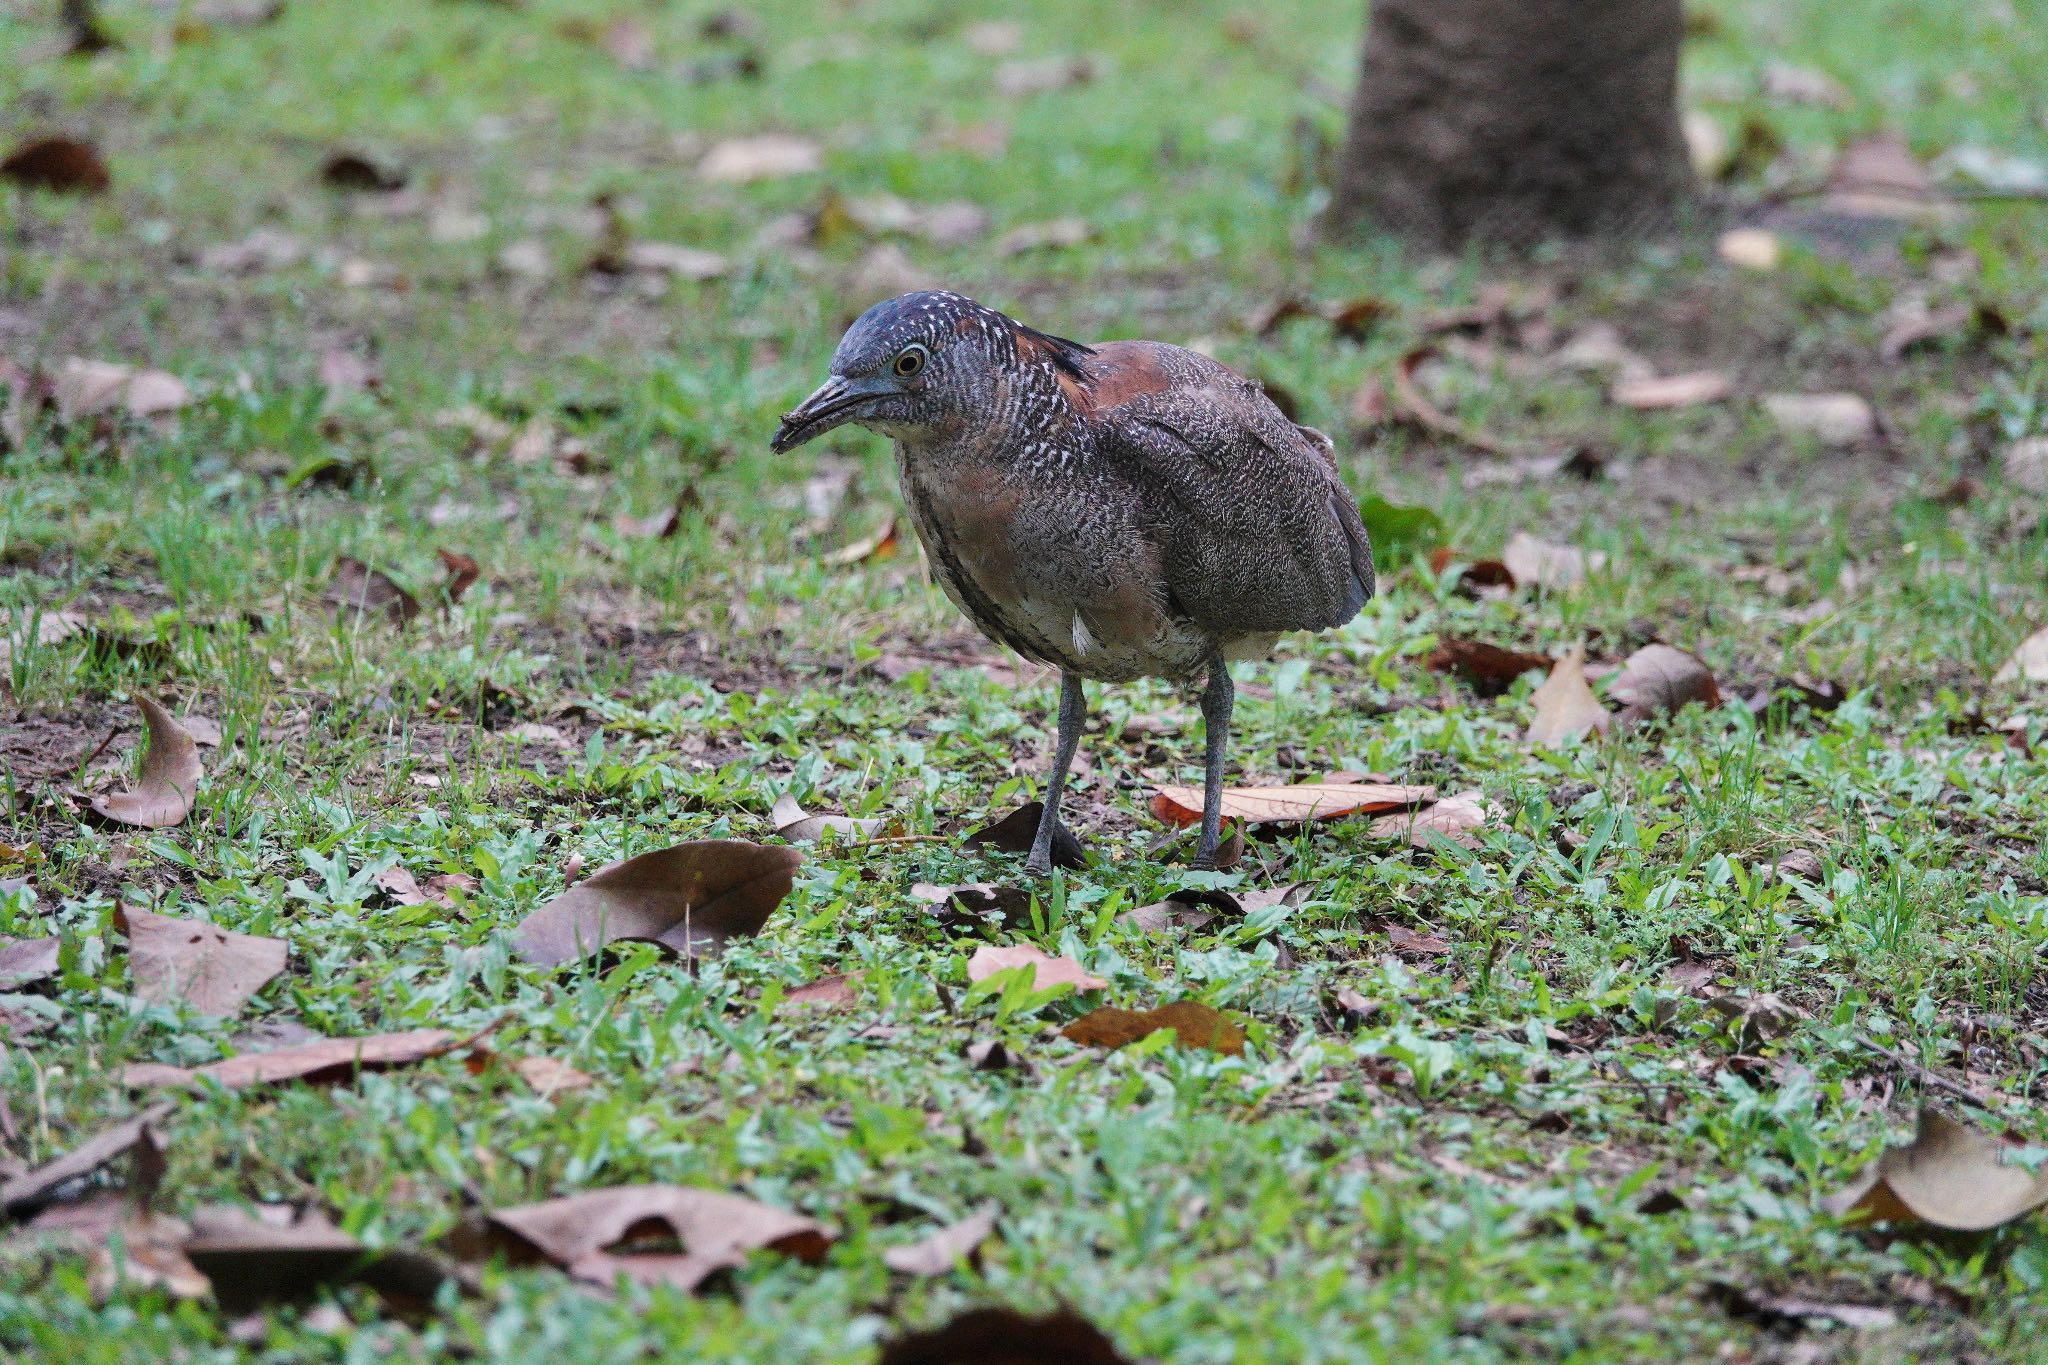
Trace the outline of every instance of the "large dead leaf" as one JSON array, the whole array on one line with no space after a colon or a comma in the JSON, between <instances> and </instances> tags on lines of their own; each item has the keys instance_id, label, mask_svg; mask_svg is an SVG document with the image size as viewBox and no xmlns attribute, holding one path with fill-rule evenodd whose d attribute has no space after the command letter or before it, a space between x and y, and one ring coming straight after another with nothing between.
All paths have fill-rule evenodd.
<instances>
[{"instance_id":1,"label":"large dead leaf","mask_svg":"<svg viewBox=\"0 0 2048 1365\"><path fill-rule=\"evenodd\" d=\"M1373 782L1349 783L1309 783L1267 788L1224 788L1221 797L1222 819L1251 825L1328 820L1362 813L1377 813L1411 806L1435 798L1434 787ZM1150 800L1152 815L1170 824L1191 825L1201 821L1204 793L1200 787L1161 786Z\"/></svg>"},{"instance_id":2,"label":"large dead leaf","mask_svg":"<svg viewBox=\"0 0 2048 1365\"><path fill-rule=\"evenodd\" d=\"M1389 814L1374 820L1369 827L1369 833L1377 837L1404 838L1415 847L1428 848L1441 838L1463 848L1478 848L1482 843L1480 833L1489 823L1498 819L1499 812L1485 802L1481 794L1475 791L1443 798L1420 810Z\"/></svg>"},{"instance_id":3,"label":"large dead leaf","mask_svg":"<svg viewBox=\"0 0 2048 1365\"><path fill-rule=\"evenodd\" d=\"M1652 643L1638 650L1626 660L1620 673L1609 683L1609 694L1624 705L1617 723L1628 724L1656 714L1676 712L1694 701L1710 708L1720 705L1720 695L1713 674L1701 660L1687 651L1662 643Z\"/></svg>"},{"instance_id":4,"label":"large dead leaf","mask_svg":"<svg viewBox=\"0 0 2048 1365\"><path fill-rule=\"evenodd\" d=\"M1106 981L1087 972L1077 963L1065 957L1049 954L1030 944L1002 946L984 944L976 948L967 965L967 976L971 982L979 982L997 973L1022 967L1031 974L1033 990L1045 990L1057 985L1071 985L1078 991L1104 989L1109 985Z\"/></svg>"},{"instance_id":5,"label":"large dead leaf","mask_svg":"<svg viewBox=\"0 0 2048 1365\"><path fill-rule=\"evenodd\" d=\"M1607 729L1610 719L1608 711L1592 691L1585 674L1585 650L1583 645L1574 645L1553 667L1549 676L1532 696L1533 716L1524 737L1529 742L1555 747Z\"/></svg>"},{"instance_id":6,"label":"large dead leaf","mask_svg":"<svg viewBox=\"0 0 2048 1365\"><path fill-rule=\"evenodd\" d=\"M1214 1051L1233 1056L1241 1054L1246 1040L1243 1030L1226 1015L1197 1001L1181 1001L1148 1010L1129 1010L1106 1006L1097 1008L1066 1025L1061 1035L1081 1045L1115 1049L1137 1042L1162 1029L1172 1029L1180 1046Z\"/></svg>"},{"instance_id":7,"label":"large dead leaf","mask_svg":"<svg viewBox=\"0 0 2048 1365\"><path fill-rule=\"evenodd\" d=\"M55 936L30 939L0 938L0 992L14 992L47 979L57 972L60 960L61 940Z\"/></svg>"},{"instance_id":8,"label":"large dead leaf","mask_svg":"<svg viewBox=\"0 0 2048 1365\"><path fill-rule=\"evenodd\" d=\"M855 842L879 834L887 825L887 820L878 817L858 818L836 815L812 815L805 811L792 793L784 792L775 802L771 814L776 834L794 843L814 843L822 840L845 843Z\"/></svg>"},{"instance_id":9,"label":"large dead leaf","mask_svg":"<svg viewBox=\"0 0 2048 1365\"><path fill-rule=\"evenodd\" d=\"M1043 802L1033 801L1024 804L991 824L972 831L963 841L963 848L1028 854L1043 811ZM1054 866L1071 870L1085 869L1086 861L1082 845L1063 822L1055 829L1051 858Z\"/></svg>"},{"instance_id":10,"label":"large dead leaf","mask_svg":"<svg viewBox=\"0 0 2048 1365\"><path fill-rule=\"evenodd\" d=\"M154 1104L130 1119L106 1128L67 1153L13 1177L0 1186L0 1206L12 1217L47 1201L49 1195L67 1183L93 1173L113 1161L144 1146L154 1147L153 1128L160 1126L172 1111L168 1103Z\"/></svg>"},{"instance_id":11,"label":"large dead leaf","mask_svg":"<svg viewBox=\"0 0 2048 1365\"><path fill-rule=\"evenodd\" d=\"M1631 376L1618 380L1610 390L1610 400L1618 405L1645 411L1671 410L1724 401L1732 392L1732 385L1727 376L1712 370L1665 376Z\"/></svg>"},{"instance_id":12,"label":"large dead leaf","mask_svg":"<svg viewBox=\"0 0 2048 1365\"><path fill-rule=\"evenodd\" d=\"M0 161L0 179L20 186L57 192L94 194L106 192L110 185L110 175L97 150L89 143L66 137L46 137L22 144Z\"/></svg>"},{"instance_id":13,"label":"large dead leaf","mask_svg":"<svg viewBox=\"0 0 2048 1365\"><path fill-rule=\"evenodd\" d=\"M978 1259L980 1246L994 1233L999 1209L992 1203L956 1223L940 1229L909 1245L884 1249L882 1260L889 1269L908 1275L926 1277L946 1275L961 1263L974 1264Z\"/></svg>"},{"instance_id":14,"label":"large dead leaf","mask_svg":"<svg viewBox=\"0 0 2048 1365\"><path fill-rule=\"evenodd\" d=\"M2014 1150L1990 1135L1964 1125L1933 1109L1921 1110L1915 1139L1907 1146L1889 1148L1848 1187L1825 1200L1824 1206L1833 1216L1887 1222L1921 1222L1945 1229L1971 1231L1988 1229L2008 1223L2048 1203L2048 1168L2032 1172L2008 1159Z\"/></svg>"},{"instance_id":15,"label":"large dead leaf","mask_svg":"<svg viewBox=\"0 0 2048 1365\"><path fill-rule=\"evenodd\" d=\"M134 996L150 1004L183 1002L199 1014L223 1016L232 1014L285 967L287 947L283 940L230 932L206 922L160 915L141 909L122 907L116 909L115 924L128 938L130 975Z\"/></svg>"},{"instance_id":16,"label":"large dead leaf","mask_svg":"<svg viewBox=\"0 0 2048 1365\"><path fill-rule=\"evenodd\" d=\"M1465 680L1481 697L1496 697L1504 693L1524 674L1533 670L1549 670L1553 663L1549 656L1508 649L1481 641L1452 638L1443 641L1424 661L1424 666L1435 671L1453 673Z\"/></svg>"},{"instance_id":17,"label":"large dead leaf","mask_svg":"<svg viewBox=\"0 0 2048 1365\"><path fill-rule=\"evenodd\" d=\"M256 1085L301 1080L317 1083L346 1079L363 1070L378 1070L412 1064L447 1052L457 1044L457 1036L446 1029L426 1028L404 1032L349 1038L324 1039L261 1053L247 1053L193 1068L154 1064L135 1064L124 1069L123 1080L128 1086L149 1088L184 1087L205 1081L230 1090Z\"/></svg>"},{"instance_id":18,"label":"large dead leaf","mask_svg":"<svg viewBox=\"0 0 2048 1365\"><path fill-rule=\"evenodd\" d=\"M1605 566L1608 557L1601 551L1586 552L1572 546L1542 541L1524 532L1517 532L1511 537L1502 553L1502 561L1518 584L1554 590L1566 590L1582 584L1589 573L1598 571Z\"/></svg>"},{"instance_id":19,"label":"large dead leaf","mask_svg":"<svg viewBox=\"0 0 2048 1365\"><path fill-rule=\"evenodd\" d=\"M817 172L822 169L822 153L817 144L807 138L784 134L765 134L726 140L713 146L700 161L697 168L698 175L706 180L736 183L745 183Z\"/></svg>"},{"instance_id":20,"label":"large dead leaf","mask_svg":"<svg viewBox=\"0 0 2048 1365\"><path fill-rule=\"evenodd\" d=\"M1876 416L1869 402L1856 393L1837 392L1809 394L1789 393L1765 394L1761 403L1772 418L1787 434L1809 436L1829 446L1849 446L1869 441L1879 433Z\"/></svg>"},{"instance_id":21,"label":"large dead leaf","mask_svg":"<svg viewBox=\"0 0 2048 1365\"><path fill-rule=\"evenodd\" d=\"M92 808L104 818L122 824L147 828L163 828L178 825L191 813L202 771L196 744L188 731L151 698L141 694L135 698L144 718L148 739L137 784L129 790L102 794L92 799Z\"/></svg>"},{"instance_id":22,"label":"large dead leaf","mask_svg":"<svg viewBox=\"0 0 2048 1365\"><path fill-rule=\"evenodd\" d=\"M64 360L51 383L50 396L60 421L68 423L98 414L119 411L138 418L155 417L178 409L191 402L191 391L182 381L166 372L74 357Z\"/></svg>"},{"instance_id":23,"label":"large dead leaf","mask_svg":"<svg viewBox=\"0 0 2048 1365\"><path fill-rule=\"evenodd\" d=\"M1041 1317L1028 1317L1007 1308L992 1307L972 1310L933 1330L906 1334L885 1345L877 1365L1131 1365L1106 1336L1070 1309L1061 1309Z\"/></svg>"},{"instance_id":24,"label":"large dead leaf","mask_svg":"<svg viewBox=\"0 0 2048 1365\"><path fill-rule=\"evenodd\" d=\"M551 966L584 959L610 943L625 940L651 941L686 957L716 955L729 939L757 934L790 890L801 855L793 849L732 840L691 841L607 865L528 915L516 928L515 952L530 962Z\"/></svg>"},{"instance_id":25,"label":"large dead leaf","mask_svg":"<svg viewBox=\"0 0 2048 1365\"><path fill-rule=\"evenodd\" d=\"M766 1247L813 1265L823 1260L832 1238L811 1219L721 1191L662 1185L634 1185L589 1192L490 1213L486 1218L497 1246L516 1260L545 1259L590 1282L608 1285L622 1277L690 1291L715 1271L735 1265L746 1252Z\"/></svg>"},{"instance_id":26,"label":"large dead leaf","mask_svg":"<svg viewBox=\"0 0 2048 1365\"><path fill-rule=\"evenodd\" d=\"M285 1205L260 1205L250 1210L229 1206L205 1206L191 1215L192 1234L180 1248L186 1260L210 1281L216 1302L229 1314L248 1313L271 1303L302 1299L323 1287L353 1282L366 1283L388 1300L415 1311L431 1304L443 1283L453 1277L439 1261L415 1250L373 1251L339 1228L317 1209L298 1209Z\"/></svg>"},{"instance_id":27,"label":"large dead leaf","mask_svg":"<svg viewBox=\"0 0 2048 1365\"><path fill-rule=\"evenodd\" d=\"M2023 680L2033 682L2048 682L2048 626L2023 639L2009 660L1996 673L1994 680L1998 682L2015 682Z\"/></svg>"}]
</instances>

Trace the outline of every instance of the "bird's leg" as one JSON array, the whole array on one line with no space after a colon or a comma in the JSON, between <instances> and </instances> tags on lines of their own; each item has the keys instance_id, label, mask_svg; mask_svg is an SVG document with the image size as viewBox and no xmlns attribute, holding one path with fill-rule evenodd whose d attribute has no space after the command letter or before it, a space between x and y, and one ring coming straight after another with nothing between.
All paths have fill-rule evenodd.
<instances>
[{"instance_id":1,"label":"bird's leg","mask_svg":"<svg viewBox=\"0 0 2048 1365\"><path fill-rule=\"evenodd\" d=\"M1065 781L1079 741L1085 717L1085 699L1080 675L1063 669L1057 715L1056 755L1046 783L1041 816L1026 864L1026 872L1041 876L1050 872L1053 841L1060 824L1059 808Z\"/></svg>"},{"instance_id":2,"label":"bird's leg","mask_svg":"<svg viewBox=\"0 0 2048 1365\"><path fill-rule=\"evenodd\" d=\"M1201 697L1201 709L1205 724L1206 759L1203 814L1198 844L1192 867L1198 870L1213 869L1220 836L1222 788L1234 697L1234 686L1225 661L1219 654L1210 661L1208 680Z\"/></svg>"}]
</instances>

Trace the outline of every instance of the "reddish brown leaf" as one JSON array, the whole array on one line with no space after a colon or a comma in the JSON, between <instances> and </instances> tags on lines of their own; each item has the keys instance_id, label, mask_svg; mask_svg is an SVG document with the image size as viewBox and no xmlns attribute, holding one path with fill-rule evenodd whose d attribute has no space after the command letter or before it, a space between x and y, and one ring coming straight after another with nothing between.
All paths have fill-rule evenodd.
<instances>
[{"instance_id":1,"label":"reddish brown leaf","mask_svg":"<svg viewBox=\"0 0 2048 1365\"><path fill-rule=\"evenodd\" d=\"M692 1290L714 1271L737 1264L745 1252L766 1247L814 1265L823 1260L831 1237L813 1220L721 1191L662 1185L634 1185L574 1195L488 1214L488 1224L498 1246L516 1259L544 1259L568 1270L578 1278L605 1285L622 1278Z\"/></svg>"},{"instance_id":2,"label":"reddish brown leaf","mask_svg":"<svg viewBox=\"0 0 2048 1365\"><path fill-rule=\"evenodd\" d=\"M129 941L129 974L136 998L148 1003L183 1002L200 1014L222 1016L232 1014L286 967L286 943L278 939L233 933L206 922L161 915L135 908L118 907L114 922Z\"/></svg>"},{"instance_id":3,"label":"reddish brown leaf","mask_svg":"<svg viewBox=\"0 0 2048 1365\"><path fill-rule=\"evenodd\" d=\"M527 961L555 966L589 957L610 943L625 940L651 941L686 957L716 955L731 938L756 935L790 890L801 855L792 849L731 840L691 841L614 863L594 873L528 915L516 928L515 951Z\"/></svg>"},{"instance_id":4,"label":"reddish brown leaf","mask_svg":"<svg viewBox=\"0 0 2048 1365\"><path fill-rule=\"evenodd\" d=\"M1674 712L1694 701L1711 708L1720 705L1720 695L1712 673L1700 659L1688 652L1662 643L1652 643L1633 653L1609 686L1609 694L1625 705L1619 721L1626 725L1655 714Z\"/></svg>"},{"instance_id":5,"label":"reddish brown leaf","mask_svg":"<svg viewBox=\"0 0 2048 1365\"><path fill-rule=\"evenodd\" d=\"M98 194L107 191L111 182L107 167L94 147L85 141L64 137L47 137L28 142L18 147L0 162L0 178L20 186L62 193Z\"/></svg>"},{"instance_id":6,"label":"reddish brown leaf","mask_svg":"<svg viewBox=\"0 0 2048 1365\"><path fill-rule=\"evenodd\" d=\"M190 733L154 700L143 694L135 698L144 718L148 739L137 786L125 791L101 794L93 799L92 808L104 818L122 824L147 828L163 828L178 825L190 814L203 773L195 743Z\"/></svg>"},{"instance_id":7,"label":"reddish brown leaf","mask_svg":"<svg viewBox=\"0 0 2048 1365\"><path fill-rule=\"evenodd\" d=\"M1503 594L1516 586L1515 576L1503 561L1496 559L1478 559L1467 564L1460 576L1458 587L1461 593L1474 598ZM1434 574L1441 575L1461 557L1451 547L1439 547L1430 553L1428 561Z\"/></svg>"},{"instance_id":8,"label":"reddish brown leaf","mask_svg":"<svg viewBox=\"0 0 2048 1365\"><path fill-rule=\"evenodd\" d=\"M994 1232L999 1211L995 1205L988 1205L959 1222L940 1229L907 1246L887 1248L883 1253L883 1263L891 1270L913 1276L928 1277L948 1274L960 1263L975 1264L979 1258L979 1248Z\"/></svg>"},{"instance_id":9,"label":"reddish brown leaf","mask_svg":"<svg viewBox=\"0 0 2048 1365\"><path fill-rule=\"evenodd\" d=\"M1072 985L1078 992L1106 988L1107 982L1086 972L1080 965L1065 957L1052 955L1032 945L995 946L986 944L976 948L967 965L967 976L971 982L979 982L999 972L1021 967L1030 971L1033 990L1045 990L1057 985Z\"/></svg>"},{"instance_id":10,"label":"reddish brown leaf","mask_svg":"<svg viewBox=\"0 0 2048 1365\"><path fill-rule=\"evenodd\" d=\"M1131 1365L1104 1334L1072 1311L1064 1309L1039 1317L1027 1317L1010 1309L989 1307L970 1311L935 1329L903 1335L884 1346L879 1365Z\"/></svg>"},{"instance_id":11,"label":"reddish brown leaf","mask_svg":"<svg viewBox=\"0 0 2048 1365\"><path fill-rule=\"evenodd\" d=\"M1172 1029L1180 1046L1214 1051L1233 1056L1241 1054L1245 1043L1245 1032L1226 1015L1197 1001L1181 1001L1148 1010L1129 1010L1106 1006L1097 1008L1066 1025L1061 1034L1077 1044L1115 1049L1137 1042L1162 1029Z\"/></svg>"},{"instance_id":12,"label":"reddish brown leaf","mask_svg":"<svg viewBox=\"0 0 2048 1365\"><path fill-rule=\"evenodd\" d=\"M1437 671L1454 673L1466 681L1481 697L1496 697L1504 693L1524 674L1533 670L1549 670L1553 662L1548 656L1507 649L1484 642L1452 638L1444 641L1425 659L1425 667Z\"/></svg>"},{"instance_id":13,"label":"reddish brown leaf","mask_svg":"<svg viewBox=\"0 0 2048 1365\"><path fill-rule=\"evenodd\" d=\"M1420 932L1398 924L1390 924L1383 929L1390 945L1399 953L1405 956L1426 956L1441 955L1449 952L1449 945L1445 940L1433 934Z\"/></svg>"},{"instance_id":14,"label":"reddish brown leaf","mask_svg":"<svg viewBox=\"0 0 2048 1365\"><path fill-rule=\"evenodd\" d=\"M1327 820L1362 813L1375 813L1407 807L1435 797L1434 787L1363 782L1355 783L1309 783L1267 788L1224 788L1220 807L1224 819L1253 825ZM1204 794L1201 788L1161 786L1151 799L1150 808L1155 817L1170 824L1191 825L1201 820Z\"/></svg>"},{"instance_id":15,"label":"reddish brown leaf","mask_svg":"<svg viewBox=\"0 0 2048 1365\"><path fill-rule=\"evenodd\" d=\"M1526 741L1555 747L1593 733L1604 733L1610 723L1608 712L1588 684L1585 673L1585 650L1583 645L1574 645L1557 662L1543 685L1532 696L1534 714L1525 735Z\"/></svg>"},{"instance_id":16,"label":"reddish brown leaf","mask_svg":"<svg viewBox=\"0 0 2048 1365\"><path fill-rule=\"evenodd\" d=\"M1968 1127L1935 1110L1923 1108L1912 1144L1889 1148L1848 1187L1825 1201L1824 1208L1836 1217L1888 1222L1919 1222L1946 1229L1972 1231L1989 1229L2008 1223L2048 1203L2048 1170L2031 1171L2011 1160L2014 1150L1990 1135Z\"/></svg>"},{"instance_id":17,"label":"reddish brown leaf","mask_svg":"<svg viewBox=\"0 0 2048 1365\"><path fill-rule=\"evenodd\" d=\"M440 589L443 600L450 605L457 602L480 577L481 571L477 561L468 555L437 548L436 555L441 560L447 575Z\"/></svg>"},{"instance_id":18,"label":"reddish brown leaf","mask_svg":"<svg viewBox=\"0 0 2048 1365\"><path fill-rule=\"evenodd\" d=\"M131 1086L152 1088L189 1086L203 1079L230 1090L256 1085L298 1080L319 1083L349 1078L360 1070L377 1070L413 1063L445 1053L457 1043L456 1035L445 1029L429 1028L352 1038L331 1038L261 1053L247 1053L195 1068L147 1064L131 1065L124 1070L124 1082Z\"/></svg>"},{"instance_id":19,"label":"reddish brown leaf","mask_svg":"<svg viewBox=\"0 0 2048 1365\"><path fill-rule=\"evenodd\" d=\"M11 1217L46 1202L48 1196L65 1184L94 1172L143 1145L155 1141L150 1130L161 1125L173 1110L167 1102L153 1105L131 1118L102 1130L73 1150L7 1180L0 1188L0 1205Z\"/></svg>"},{"instance_id":20,"label":"reddish brown leaf","mask_svg":"<svg viewBox=\"0 0 2048 1365\"><path fill-rule=\"evenodd\" d=\"M993 823L971 832L963 841L963 848L1025 854L1029 852L1043 809L1043 802L1033 801L1024 804ZM1052 861L1055 867L1072 870L1085 869L1086 861L1082 845L1063 823L1055 830L1052 846Z\"/></svg>"}]
</instances>

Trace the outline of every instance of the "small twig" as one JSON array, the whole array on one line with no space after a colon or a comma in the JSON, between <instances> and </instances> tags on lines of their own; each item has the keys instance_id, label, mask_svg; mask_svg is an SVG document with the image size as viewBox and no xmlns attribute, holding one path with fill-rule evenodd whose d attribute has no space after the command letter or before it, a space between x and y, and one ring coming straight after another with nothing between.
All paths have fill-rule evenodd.
<instances>
[{"instance_id":1,"label":"small twig","mask_svg":"<svg viewBox=\"0 0 2048 1365\"><path fill-rule=\"evenodd\" d=\"M82 774L99 757L104 753L124 727L116 726L106 736L77 766L77 770Z\"/></svg>"},{"instance_id":2,"label":"small twig","mask_svg":"<svg viewBox=\"0 0 2048 1365\"><path fill-rule=\"evenodd\" d=\"M1883 1046L1867 1035L1859 1032L1853 1035L1856 1042L1917 1077L1920 1081L1966 1101L1989 1113L1998 1114L2003 1112L1991 1098L1968 1086L1945 1077L1889 1048Z\"/></svg>"}]
</instances>

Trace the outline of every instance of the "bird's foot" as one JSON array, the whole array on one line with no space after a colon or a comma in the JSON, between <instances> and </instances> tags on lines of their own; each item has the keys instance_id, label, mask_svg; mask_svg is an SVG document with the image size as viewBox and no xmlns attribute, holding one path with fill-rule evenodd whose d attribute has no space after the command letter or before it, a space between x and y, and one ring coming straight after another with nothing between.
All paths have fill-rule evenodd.
<instances>
[{"instance_id":1,"label":"bird's foot","mask_svg":"<svg viewBox=\"0 0 2048 1365\"><path fill-rule=\"evenodd\" d=\"M1041 877L1050 875L1052 868L1050 854L1034 850L1028 857L1024 865L1024 871L1028 876Z\"/></svg>"}]
</instances>

